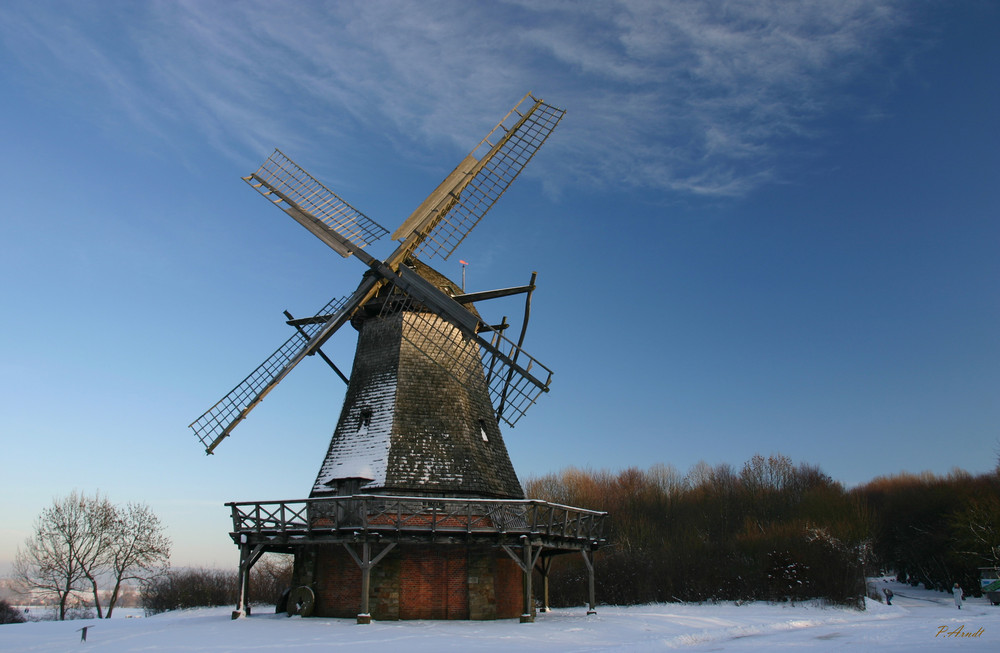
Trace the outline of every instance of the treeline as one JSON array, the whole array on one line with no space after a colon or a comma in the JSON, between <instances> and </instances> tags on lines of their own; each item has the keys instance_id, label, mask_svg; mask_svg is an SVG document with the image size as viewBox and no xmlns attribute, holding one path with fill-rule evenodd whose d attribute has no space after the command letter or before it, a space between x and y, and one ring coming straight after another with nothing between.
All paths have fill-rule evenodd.
<instances>
[{"instance_id":1,"label":"treeline","mask_svg":"<svg viewBox=\"0 0 1000 653\"><path fill-rule=\"evenodd\" d=\"M997 473L974 476L959 470L941 478L930 474L906 474L878 478L855 490L866 501L877 518L874 534L874 557L882 567L896 571L899 580L931 589L947 590L957 581L966 593L980 596L979 567L1000 567L1000 469Z\"/></svg>"},{"instance_id":2,"label":"treeline","mask_svg":"<svg viewBox=\"0 0 1000 653\"><path fill-rule=\"evenodd\" d=\"M865 593L865 575L892 568L935 586L961 582L967 593L978 588L976 566L985 566L983 554L989 546L972 547L981 530L963 537L967 517L994 510L992 525L1000 524L996 510L997 476L952 475L946 479L907 476L882 479L849 491L813 465L795 464L783 455L755 456L737 470L726 464L710 467L702 462L685 475L668 465L655 465L647 470L632 468L618 473L573 469L528 480L525 488L529 497L611 512L611 545L597 552L595 570L602 603L633 604L670 601L743 600L780 601L822 597L839 604L860 605ZM564 555L550 573L550 599L553 605L578 605L584 596L586 571L574 557Z\"/></svg>"}]
</instances>

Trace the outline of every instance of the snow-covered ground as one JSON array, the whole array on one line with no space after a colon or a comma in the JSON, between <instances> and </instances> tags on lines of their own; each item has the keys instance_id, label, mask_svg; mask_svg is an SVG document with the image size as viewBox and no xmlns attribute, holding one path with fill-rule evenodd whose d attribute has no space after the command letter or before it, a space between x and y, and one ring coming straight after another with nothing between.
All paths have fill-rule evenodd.
<instances>
[{"instance_id":1,"label":"snow-covered ground","mask_svg":"<svg viewBox=\"0 0 1000 653\"><path fill-rule=\"evenodd\" d=\"M598 606L598 615L586 616L584 609L562 609L540 614L534 624L521 624L516 620L488 622L378 622L365 626L356 625L353 620L293 617L260 612L247 619L231 621L229 608L210 608L163 614L147 618L32 623L0 626L0 651L39 653L89 650L113 653L175 651L324 651L333 649L404 650L409 653L452 651L646 651L676 649L695 651L832 650L925 651L1000 651L1000 607L990 606L985 599L966 599L962 610L956 610L950 594L928 591L892 582L879 581L879 587L891 587L896 594L891 607L870 600L866 611L788 604L662 604L626 607ZM87 644L80 643L80 627L90 625ZM960 630L967 634L980 633L974 637L948 636Z\"/></svg>"},{"instance_id":2,"label":"snow-covered ground","mask_svg":"<svg viewBox=\"0 0 1000 653\"><path fill-rule=\"evenodd\" d=\"M33 620L53 620L58 612L57 608L53 606L22 606L15 604L12 606L20 611L27 618ZM115 607L112 613L112 619L130 618L140 618L144 616L144 610L141 608L129 608Z\"/></svg>"}]
</instances>

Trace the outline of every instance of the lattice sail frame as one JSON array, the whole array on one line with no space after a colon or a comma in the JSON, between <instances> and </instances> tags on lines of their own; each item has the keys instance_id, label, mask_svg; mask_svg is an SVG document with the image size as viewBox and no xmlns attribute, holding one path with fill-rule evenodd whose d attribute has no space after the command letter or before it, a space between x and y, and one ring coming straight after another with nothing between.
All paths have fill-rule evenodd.
<instances>
[{"instance_id":1,"label":"lattice sail frame","mask_svg":"<svg viewBox=\"0 0 1000 653\"><path fill-rule=\"evenodd\" d=\"M383 303L379 318L386 319L404 312L414 321L413 328L402 328L402 337L418 351L440 367L460 384L472 383L477 375L483 375L497 418L513 427L542 393L547 392L552 379L552 371L498 332L492 332L489 341L480 334L472 336L436 313L427 311L421 304L394 287L391 297Z\"/></svg>"},{"instance_id":2,"label":"lattice sail frame","mask_svg":"<svg viewBox=\"0 0 1000 653\"><path fill-rule=\"evenodd\" d=\"M479 162L471 179L442 209L415 251L416 256L429 258L439 256L446 260L502 195L541 146L563 117L565 110L554 107L527 94L469 154ZM521 107L528 99L533 103L530 109L522 113Z\"/></svg>"},{"instance_id":3,"label":"lattice sail frame","mask_svg":"<svg viewBox=\"0 0 1000 653\"><path fill-rule=\"evenodd\" d=\"M277 149L275 150L256 172L243 179L252 187L277 205L290 202L315 217L356 246L363 248L387 234L388 230L346 202Z\"/></svg>"},{"instance_id":4,"label":"lattice sail frame","mask_svg":"<svg viewBox=\"0 0 1000 653\"><path fill-rule=\"evenodd\" d=\"M262 363L224 397L201 416L189 425L208 452L242 419L242 415L248 408L261 399L261 395L284 370L288 365L323 327L326 322L319 322L312 324L305 324ZM316 317L332 315L345 305L348 297L341 297L333 299L316 313Z\"/></svg>"}]
</instances>

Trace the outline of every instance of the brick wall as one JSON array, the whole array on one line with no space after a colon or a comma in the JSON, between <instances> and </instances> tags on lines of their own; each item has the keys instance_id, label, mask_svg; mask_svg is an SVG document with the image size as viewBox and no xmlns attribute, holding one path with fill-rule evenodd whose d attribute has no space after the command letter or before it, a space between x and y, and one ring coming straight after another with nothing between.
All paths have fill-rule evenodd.
<instances>
[{"instance_id":1,"label":"brick wall","mask_svg":"<svg viewBox=\"0 0 1000 653\"><path fill-rule=\"evenodd\" d=\"M359 613L360 603L361 570L342 545L317 547L315 577L313 588L316 598L314 615L319 616L353 618Z\"/></svg>"},{"instance_id":2,"label":"brick wall","mask_svg":"<svg viewBox=\"0 0 1000 653\"><path fill-rule=\"evenodd\" d=\"M453 546L439 547L425 545L408 547L403 553L400 571L400 608L399 615L401 619L468 619L468 576L466 548Z\"/></svg>"},{"instance_id":3,"label":"brick wall","mask_svg":"<svg viewBox=\"0 0 1000 653\"><path fill-rule=\"evenodd\" d=\"M517 618L522 612L522 572L501 548L399 544L370 571L370 612L375 620L412 619L478 619ZM316 600L314 616L353 618L359 613L360 603L361 570L342 545L311 547L312 555L296 555L295 583L302 583L311 577ZM381 549L373 546L372 557Z\"/></svg>"},{"instance_id":4,"label":"brick wall","mask_svg":"<svg viewBox=\"0 0 1000 653\"><path fill-rule=\"evenodd\" d=\"M523 574L519 566L501 550L497 560L497 576L500 581L496 583L497 589L496 601L498 618L512 618L520 616L523 611Z\"/></svg>"}]
</instances>

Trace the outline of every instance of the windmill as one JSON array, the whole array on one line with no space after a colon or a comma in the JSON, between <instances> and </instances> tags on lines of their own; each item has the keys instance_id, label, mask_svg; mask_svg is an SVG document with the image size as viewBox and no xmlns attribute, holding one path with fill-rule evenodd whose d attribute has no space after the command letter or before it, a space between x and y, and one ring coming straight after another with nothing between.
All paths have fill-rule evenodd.
<instances>
[{"instance_id":1,"label":"windmill","mask_svg":"<svg viewBox=\"0 0 1000 653\"><path fill-rule=\"evenodd\" d=\"M430 283L411 265L418 256L448 258L506 190L560 121L565 112L529 95L521 100L398 228L391 238L402 242L384 262L369 255L364 248L389 232L339 197L276 149L256 172L243 179L343 257L354 256L368 267L359 287L351 295L329 301L314 317L288 322L297 328L294 334L229 393L190 425L209 455L290 371L307 356L315 353L337 331L374 300L381 302L381 313L419 305L442 322L429 327L432 334L414 335L413 346L448 369L459 377L472 349L478 350L498 419L513 426L541 393L548 391L552 372L502 335L502 329L489 325L465 306L469 302L534 290L533 285L483 293L453 295ZM451 329L462 334L461 345L452 353L439 351L434 336Z\"/></svg>"},{"instance_id":2,"label":"windmill","mask_svg":"<svg viewBox=\"0 0 1000 653\"><path fill-rule=\"evenodd\" d=\"M389 232L327 188L277 149L245 182L342 256L357 258L365 267L359 284L352 294L331 300L312 317L297 319L286 313L293 335L223 398L190 425L209 455L306 356L319 353L348 385L340 418L309 498L302 503L233 504L234 539L241 547L241 578L248 579L250 566L266 551L295 553L296 592L289 610L338 616L346 611L332 589L352 584L349 576L360 569L361 605L358 621L369 614L370 580L372 567L406 541L381 567L396 565L396 576L381 585L399 588L408 564L461 565L462 578L491 578L486 596L476 597L468 584L456 613L392 598L383 600L376 612L394 619L414 616L488 618L511 612L488 605L511 584L510 562L485 549L505 551L527 578L522 614L529 613L530 576L544 545L517 539L520 555L511 548L510 533L528 528L528 513L543 502L526 503L498 427L501 422L513 426L550 386L552 372L522 349L536 276L527 285L470 294L424 262L435 257L447 259L502 195L559 123L565 112L528 93L508 113L391 235L400 244L382 261L364 249ZM524 317L516 343L503 335L509 325L486 323L472 303L525 293ZM321 353L321 346L348 322L360 332L350 378ZM584 538L560 534L563 549L546 540L549 553L593 549L600 541L591 529ZM464 552L456 555L454 547L420 548L454 542L447 529L463 529L467 536ZM423 585L450 584L429 575ZM238 613L243 613L245 582ZM442 509L451 517L439 522Z\"/></svg>"}]
</instances>

